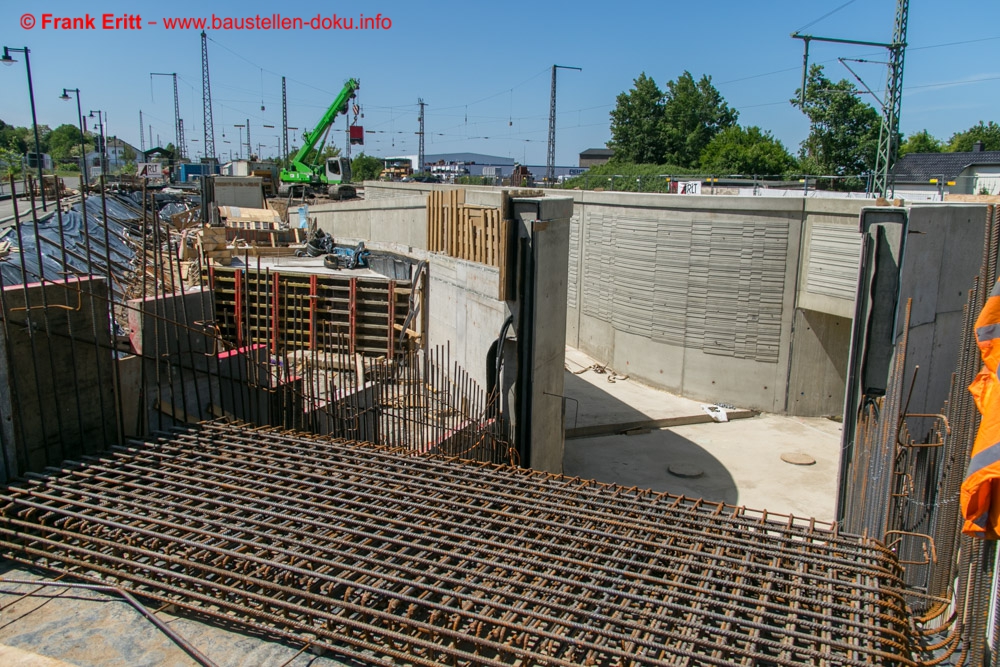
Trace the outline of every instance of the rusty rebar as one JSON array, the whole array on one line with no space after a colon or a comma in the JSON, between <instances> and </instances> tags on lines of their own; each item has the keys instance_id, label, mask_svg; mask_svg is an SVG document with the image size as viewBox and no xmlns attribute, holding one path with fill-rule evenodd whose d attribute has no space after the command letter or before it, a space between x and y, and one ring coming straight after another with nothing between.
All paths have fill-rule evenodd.
<instances>
[{"instance_id":1,"label":"rusty rebar","mask_svg":"<svg viewBox=\"0 0 1000 667\"><path fill-rule=\"evenodd\" d=\"M780 665L914 665L900 569L892 554L877 542L836 532L832 526L712 503L489 464L469 464L439 457L413 457L404 449L371 446L278 429L213 423L161 433L151 442L133 442L106 455L35 475L0 498L0 547L8 558L95 581L109 581L131 592L211 616L238 620L247 626L375 664L731 664L753 662Z\"/></svg>"}]
</instances>

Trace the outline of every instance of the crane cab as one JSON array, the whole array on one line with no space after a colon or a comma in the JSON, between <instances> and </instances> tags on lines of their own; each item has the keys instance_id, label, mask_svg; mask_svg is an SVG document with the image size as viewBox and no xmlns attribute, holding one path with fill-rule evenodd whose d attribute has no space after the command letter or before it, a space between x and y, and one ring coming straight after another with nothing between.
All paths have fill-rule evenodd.
<instances>
[{"instance_id":1,"label":"crane cab","mask_svg":"<svg viewBox=\"0 0 1000 667\"><path fill-rule=\"evenodd\" d=\"M326 172L327 182L331 184L338 182L349 182L351 179L351 170L350 161L343 157L333 157L326 160Z\"/></svg>"},{"instance_id":2,"label":"crane cab","mask_svg":"<svg viewBox=\"0 0 1000 667\"><path fill-rule=\"evenodd\" d=\"M328 196L334 199L345 199L352 198L357 195L354 187L349 184L351 179L351 168L350 161L344 157L332 157L326 159L325 170L325 175L328 186Z\"/></svg>"}]
</instances>

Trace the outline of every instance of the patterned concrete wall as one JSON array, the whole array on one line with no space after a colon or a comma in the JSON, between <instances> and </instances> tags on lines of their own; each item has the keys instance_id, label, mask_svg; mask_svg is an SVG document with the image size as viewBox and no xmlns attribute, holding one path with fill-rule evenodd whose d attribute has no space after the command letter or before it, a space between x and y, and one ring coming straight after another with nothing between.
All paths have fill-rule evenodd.
<instances>
[{"instance_id":1,"label":"patterned concrete wall","mask_svg":"<svg viewBox=\"0 0 1000 667\"><path fill-rule=\"evenodd\" d=\"M838 316L852 307L857 268L857 219L864 202L842 201L765 200L749 197L704 197L578 192L571 225L568 282L568 343L638 380L697 399L777 412L804 414L840 414L844 382L834 366L845 358L842 352L849 344L850 327L836 322L820 331L801 318L796 331L797 295L815 291L821 296L817 312Z\"/></svg>"}]
</instances>

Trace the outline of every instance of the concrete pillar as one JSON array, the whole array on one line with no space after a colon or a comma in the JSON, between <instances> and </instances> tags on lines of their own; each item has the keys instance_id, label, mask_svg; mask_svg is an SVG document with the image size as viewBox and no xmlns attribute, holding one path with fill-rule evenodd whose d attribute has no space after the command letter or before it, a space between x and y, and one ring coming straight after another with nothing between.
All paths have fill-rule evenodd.
<instances>
[{"instance_id":1,"label":"concrete pillar","mask_svg":"<svg viewBox=\"0 0 1000 667\"><path fill-rule=\"evenodd\" d=\"M573 201L569 198L548 197L515 199L511 203L516 222L517 267L516 292L518 302L514 309L514 325L517 332L517 383L514 388L514 429L517 449L522 455L522 463L539 470L561 474L565 436L564 378L567 298L567 282L570 218L573 213Z\"/></svg>"}]
</instances>

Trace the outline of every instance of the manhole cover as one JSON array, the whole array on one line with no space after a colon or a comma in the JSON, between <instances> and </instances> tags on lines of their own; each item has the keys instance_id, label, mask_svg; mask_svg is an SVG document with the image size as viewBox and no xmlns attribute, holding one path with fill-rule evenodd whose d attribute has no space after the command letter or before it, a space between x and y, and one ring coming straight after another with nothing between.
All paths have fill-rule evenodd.
<instances>
[{"instance_id":1,"label":"manhole cover","mask_svg":"<svg viewBox=\"0 0 1000 667\"><path fill-rule=\"evenodd\" d=\"M800 453L783 453L780 457L783 461L790 464L804 466L813 465L817 462L814 458L806 454Z\"/></svg>"},{"instance_id":2,"label":"manhole cover","mask_svg":"<svg viewBox=\"0 0 1000 667\"><path fill-rule=\"evenodd\" d=\"M703 470L695 465L684 463L676 463L668 465L668 472L675 476L683 478L696 478L703 475Z\"/></svg>"}]
</instances>

